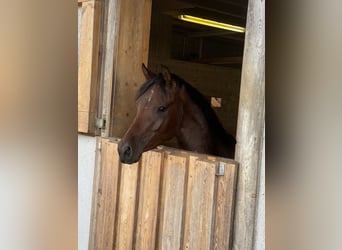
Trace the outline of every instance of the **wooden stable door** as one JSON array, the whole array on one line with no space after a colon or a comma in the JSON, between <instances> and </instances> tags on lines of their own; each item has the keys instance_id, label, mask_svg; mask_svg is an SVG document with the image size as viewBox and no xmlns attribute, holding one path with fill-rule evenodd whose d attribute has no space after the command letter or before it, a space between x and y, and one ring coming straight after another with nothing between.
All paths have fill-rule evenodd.
<instances>
[{"instance_id":1,"label":"wooden stable door","mask_svg":"<svg viewBox=\"0 0 342 250\"><path fill-rule=\"evenodd\" d=\"M120 164L117 149L117 140L112 141L108 139L98 138L97 165L95 169L93 202L89 249L143 249L147 250L160 249L192 249L196 250L205 249L230 249L233 220L233 214L237 169L237 163L232 160L191 153L163 147L144 153L140 161L132 165Z\"/></svg>"}]
</instances>

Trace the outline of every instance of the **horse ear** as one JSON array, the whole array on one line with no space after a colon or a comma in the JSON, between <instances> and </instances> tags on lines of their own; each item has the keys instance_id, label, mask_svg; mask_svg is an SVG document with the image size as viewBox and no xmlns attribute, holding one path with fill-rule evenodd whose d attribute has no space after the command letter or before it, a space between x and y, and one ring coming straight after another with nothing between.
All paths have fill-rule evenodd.
<instances>
[{"instance_id":1,"label":"horse ear","mask_svg":"<svg viewBox=\"0 0 342 250\"><path fill-rule=\"evenodd\" d=\"M165 65L161 65L162 69L162 74L164 79L166 83L171 83L171 75L169 70Z\"/></svg>"},{"instance_id":2,"label":"horse ear","mask_svg":"<svg viewBox=\"0 0 342 250\"><path fill-rule=\"evenodd\" d=\"M172 79L172 76L169 70L165 65L161 65L162 69L162 74L164 81L165 79L166 84L168 84L171 88L175 88L177 85L175 79Z\"/></svg>"},{"instance_id":3,"label":"horse ear","mask_svg":"<svg viewBox=\"0 0 342 250\"><path fill-rule=\"evenodd\" d=\"M156 74L151 71L146 67L144 63L142 63L142 70L144 75L147 81L148 80L149 80L156 76Z\"/></svg>"}]
</instances>

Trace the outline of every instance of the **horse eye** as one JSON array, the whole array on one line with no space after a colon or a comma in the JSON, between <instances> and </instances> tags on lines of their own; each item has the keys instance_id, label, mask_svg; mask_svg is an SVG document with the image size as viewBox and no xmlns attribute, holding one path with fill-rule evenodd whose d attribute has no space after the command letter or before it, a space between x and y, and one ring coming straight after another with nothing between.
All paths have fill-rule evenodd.
<instances>
[{"instance_id":1,"label":"horse eye","mask_svg":"<svg viewBox=\"0 0 342 250\"><path fill-rule=\"evenodd\" d=\"M165 112L167 108L164 106L160 106L158 109L159 112Z\"/></svg>"}]
</instances>

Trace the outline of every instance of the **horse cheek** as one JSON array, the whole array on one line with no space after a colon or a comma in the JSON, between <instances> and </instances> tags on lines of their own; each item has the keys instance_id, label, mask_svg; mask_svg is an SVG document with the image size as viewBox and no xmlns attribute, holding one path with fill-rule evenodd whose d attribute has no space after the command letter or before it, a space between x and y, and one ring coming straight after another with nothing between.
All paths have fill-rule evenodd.
<instances>
[{"instance_id":1,"label":"horse cheek","mask_svg":"<svg viewBox=\"0 0 342 250\"><path fill-rule=\"evenodd\" d=\"M155 121L152 126L152 131L156 131L159 130L160 126L161 127L163 120L161 118L157 118L156 120L155 118Z\"/></svg>"}]
</instances>

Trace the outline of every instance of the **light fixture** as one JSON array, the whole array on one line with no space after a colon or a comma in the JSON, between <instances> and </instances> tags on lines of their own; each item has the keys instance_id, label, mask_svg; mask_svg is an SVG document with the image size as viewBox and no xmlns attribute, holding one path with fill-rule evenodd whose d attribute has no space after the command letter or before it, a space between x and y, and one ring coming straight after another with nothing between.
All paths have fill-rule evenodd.
<instances>
[{"instance_id":1,"label":"light fixture","mask_svg":"<svg viewBox=\"0 0 342 250\"><path fill-rule=\"evenodd\" d=\"M193 16L189 15L180 15L179 14L178 19L198 24L209 26L222 29L228 30L241 33L245 32L245 28L238 26L233 25L219 22L211 20Z\"/></svg>"}]
</instances>

